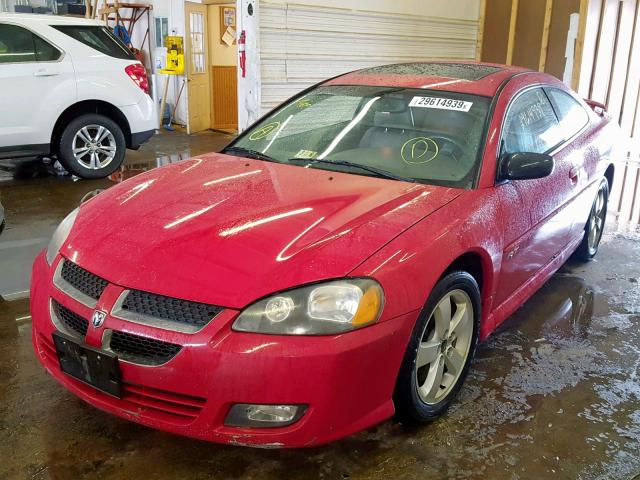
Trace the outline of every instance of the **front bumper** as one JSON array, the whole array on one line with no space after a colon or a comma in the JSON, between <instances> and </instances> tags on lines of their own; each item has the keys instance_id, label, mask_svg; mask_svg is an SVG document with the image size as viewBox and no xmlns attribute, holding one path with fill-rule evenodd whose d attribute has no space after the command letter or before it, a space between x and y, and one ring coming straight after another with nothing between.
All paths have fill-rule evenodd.
<instances>
[{"instance_id":1,"label":"front bumper","mask_svg":"<svg viewBox=\"0 0 640 480\"><path fill-rule=\"evenodd\" d=\"M61 372L51 338L55 328L50 315L50 298L87 319L91 319L93 310L61 292L52 283L52 269L41 253L34 263L31 291L31 307L33 326L33 342L37 357L49 373L73 393L98 408L135 422L174 433L216 442L265 447L298 447L318 445L340 438L378 423L394 415L392 396L398 369L417 313L409 314L343 335L318 337L277 336L232 332L231 325L238 312L226 309L199 332L190 334L170 331L120 320L109 313L121 289L111 284L105 291L95 308L109 312L105 322L98 330L90 325L84 342L94 347L100 347L105 331L118 330L179 344L184 347L175 357L163 365L151 367L120 361L124 395L120 399L109 396ZM303 404L309 406L301 419L290 426L271 428L237 428L224 426L224 418L235 403L270 404Z\"/></svg>"}]
</instances>

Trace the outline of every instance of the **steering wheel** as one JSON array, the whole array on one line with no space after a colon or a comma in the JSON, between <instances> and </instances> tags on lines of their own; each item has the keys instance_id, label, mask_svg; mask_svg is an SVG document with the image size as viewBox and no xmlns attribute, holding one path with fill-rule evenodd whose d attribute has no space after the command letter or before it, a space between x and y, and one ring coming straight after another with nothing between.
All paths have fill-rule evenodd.
<instances>
[{"instance_id":1,"label":"steering wheel","mask_svg":"<svg viewBox=\"0 0 640 480\"><path fill-rule=\"evenodd\" d=\"M440 154L444 153L448 153L449 156L451 156L458 161L462 157L463 157L467 149L467 148L457 141L447 137L440 135L431 135L428 137L435 141L439 148Z\"/></svg>"}]
</instances>

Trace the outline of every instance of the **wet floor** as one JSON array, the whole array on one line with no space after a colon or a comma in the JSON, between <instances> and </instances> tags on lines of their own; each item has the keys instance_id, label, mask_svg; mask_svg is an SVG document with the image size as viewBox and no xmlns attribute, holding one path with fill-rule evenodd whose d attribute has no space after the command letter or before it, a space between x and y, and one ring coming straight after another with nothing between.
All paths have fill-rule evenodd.
<instances>
[{"instance_id":1,"label":"wet floor","mask_svg":"<svg viewBox=\"0 0 640 480\"><path fill-rule=\"evenodd\" d=\"M442 419L421 428L407 429L392 421L325 447L294 451L255 450L210 444L155 431L100 412L71 395L46 374L33 355L30 342L30 320L26 295L28 267L34 253L43 247L56 224L85 194L114 184L112 180L82 181L52 176L40 167L32 165L0 172L0 189L7 214L7 229L0 239L0 295L16 300L0 302L0 479L109 479L124 478L167 479L395 479L402 478L575 479L640 479L640 236L636 233L607 233L597 260L585 265L570 262L480 347L468 380L455 406ZM230 138L212 133L191 137L177 133L158 137L140 151L129 155L124 177L154 166L220 148Z\"/></svg>"}]
</instances>

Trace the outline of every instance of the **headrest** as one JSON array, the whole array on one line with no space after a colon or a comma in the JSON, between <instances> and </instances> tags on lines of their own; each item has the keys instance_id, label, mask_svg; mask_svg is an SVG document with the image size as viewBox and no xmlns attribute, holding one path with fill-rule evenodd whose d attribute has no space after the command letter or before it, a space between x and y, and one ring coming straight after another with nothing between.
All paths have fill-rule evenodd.
<instances>
[{"instance_id":1,"label":"headrest","mask_svg":"<svg viewBox=\"0 0 640 480\"><path fill-rule=\"evenodd\" d=\"M382 112L397 113L406 112L408 109L408 102L403 95L399 95L387 95L382 98L377 102L374 105L375 110Z\"/></svg>"},{"instance_id":2,"label":"headrest","mask_svg":"<svg viewBox=\"0 0 640 480\"><path fill-rule=\"evenodd\" d=\"M374 113L373 123L375 127L379 127L401 129L414 129L410 112L408 110L399 113L384 111L378 111Z\"/></svg>"}]
</instances>

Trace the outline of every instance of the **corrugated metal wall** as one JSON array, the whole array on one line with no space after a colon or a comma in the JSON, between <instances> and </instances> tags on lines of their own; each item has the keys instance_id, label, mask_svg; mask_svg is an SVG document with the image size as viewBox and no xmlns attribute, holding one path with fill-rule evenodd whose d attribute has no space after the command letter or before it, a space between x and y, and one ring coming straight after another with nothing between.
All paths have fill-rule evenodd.
<instances>
[{"instance_id":1,"label":"corrugated metal wall","mask_svg":"<svg viewBox=\"0 0 640 480\"><path fill-rule=\"evenodd\" d=\"M478 22L451 18L441 18L418 15L393 14L288 4L276 4L263 1L260 5L261 109L264 113L292 95L310 85L329 77L352 70L381 64L441 58L474 59L478 32Z\"/></svg>"}]
</instances>

